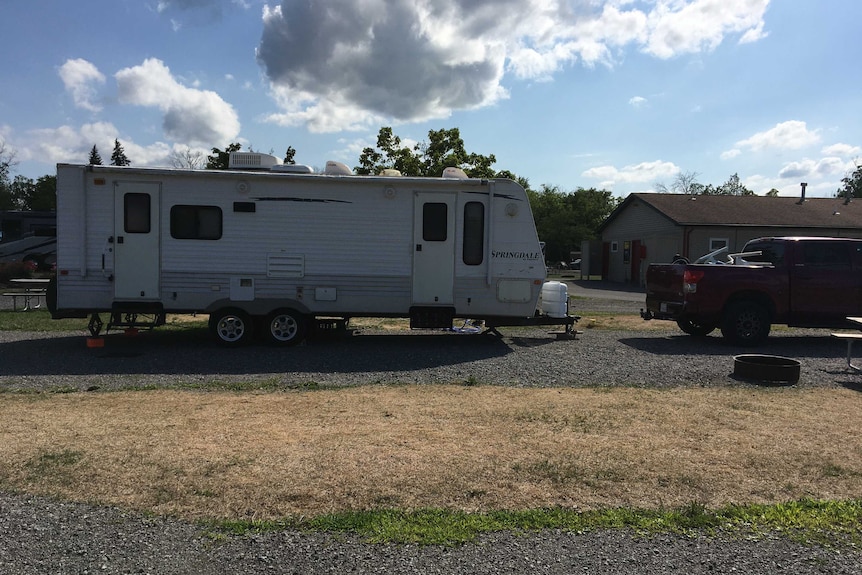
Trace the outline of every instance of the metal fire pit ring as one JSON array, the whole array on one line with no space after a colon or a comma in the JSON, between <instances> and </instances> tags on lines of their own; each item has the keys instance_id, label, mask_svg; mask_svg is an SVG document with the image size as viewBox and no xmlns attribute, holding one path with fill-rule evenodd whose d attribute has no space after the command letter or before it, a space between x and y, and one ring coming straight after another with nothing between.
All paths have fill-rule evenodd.
<instances>
[{"instance_id":1,"label":"metal fire pit ring","mask_svg":"<svg viewBox=\"0 0 862 575\"><path fill-rule=\"evenodd\" d=\"M742 354L734 357L734 374L737 378L754 381L794 384L799 381L801 364L798 360L779 356L756 354Z\"/></svg>"}]
</instances>

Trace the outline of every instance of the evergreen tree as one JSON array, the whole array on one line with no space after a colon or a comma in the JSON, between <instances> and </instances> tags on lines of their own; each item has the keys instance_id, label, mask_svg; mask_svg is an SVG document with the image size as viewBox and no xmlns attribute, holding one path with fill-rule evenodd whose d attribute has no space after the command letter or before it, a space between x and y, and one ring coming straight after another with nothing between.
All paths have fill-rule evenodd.
<instances>
[{"instance_id":1,"label":"evergreen tree","mask_svg":"<svg viewBox=\"0 0 862 575\"><path fill-rule=\"evenodd\" d=\"M88 164L93 165L102 165L102 159L97 149L96 145L94 145L91 150L89 156Z\"/></svg>"},{"instance_id":2,"label":"evergreen tree","mask_svg":"<svg viewBox=\"0 0 862 575\"><path fill-rule=\"evenodd\" d=\"M284 160L284 164L295 165L295 159L296 150L291 146L289 146L286 151L286 154Z\"/></svg>"},{"instance_id":3,"label":"evergreen tree","mask_svg":"<svg viewBox=\"0 0 862 575\"><path fill-rule=\"evenodd\" d=\"M114 149L111 158L111 165L118 166L127 166L131 164L130 160L128 158L125 153L123 148L118 139L115 139Z\"/></svg>"}]
</instances>

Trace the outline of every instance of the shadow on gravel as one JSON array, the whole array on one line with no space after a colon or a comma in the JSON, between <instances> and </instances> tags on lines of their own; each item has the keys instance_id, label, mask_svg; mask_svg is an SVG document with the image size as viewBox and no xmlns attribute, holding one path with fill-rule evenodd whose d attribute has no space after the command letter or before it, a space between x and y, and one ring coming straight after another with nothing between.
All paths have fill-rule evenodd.
<instances>
[{"instance_id":1,"label":"shadow on gravel","mask_svg":"<svg viewBox=\"0 0 862 575\"><path fill-rule=\"evenodd\" d=\"M845 358L846 345L828 336L814 335L786 335L770 336L764 345L755 347L745 347L728 344L721 337L713 336L699 338L686 335L620 338L619 342L644 352L670 356L683 355L705 355L728 356L751 353L776 355L798 359L805 358Z\"/></svg>"},{"instance_id":2,"label":"shadow on gravel","mask_svg":"<svg viewBox=\"0 0 862 575\"><path fill-rule=\"evenodd\" d=\"M440 333L348 335L315 337L305 345L284 348L259 344L233 349L223 348L215 343L206 330L188 330L177 333L157 330L131 337L120 334L107 335L104 348L86 348L86 338L79 335L29 339L0 343L0 375L13 376L126 374L246 374L291 372L354 373L419 370L502 357L513 352L514 348L539 346L556 341L551 337L523 337L504 339L490 335Z\"/></svg>"}]
</instances>

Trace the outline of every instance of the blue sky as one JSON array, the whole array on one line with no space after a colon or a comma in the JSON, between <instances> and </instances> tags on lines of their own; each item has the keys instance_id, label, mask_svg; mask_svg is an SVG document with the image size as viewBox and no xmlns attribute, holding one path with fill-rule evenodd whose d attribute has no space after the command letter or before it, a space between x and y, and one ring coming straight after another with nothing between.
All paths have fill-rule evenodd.
<instances>
[{"instance_id":1,"label":"blue sky","mask_svg":"<svg viewBox=\"0 0 862 575\"><path fill-rule=\"evenodd\" d=\"M297 150L296 161L320 168L331 158L355 167L363 147L374 144L380 126L391 126L406 144L423 141L429 130L458 127L469 152L497 155L496 167L528 178L532 186L601 187L621 196L671 185L678 173L696 173L699 183L720 185L736 172L747 187L762 195L774 187L783 195L797 195L804 180L809 196L832 197L844 176L862 161L862 77L857 70L862 47L862 3L857 0L294 0L87 0L71 3L67 0L1 1L0 140L17 158L15 173L34 178L53 173L56 162L85 163L94 144L107 164L117 137L134 165L164 166L186 151L203 154L237 141L247 148L282 156L289 145Z\"/></svg>"}]
</instances>

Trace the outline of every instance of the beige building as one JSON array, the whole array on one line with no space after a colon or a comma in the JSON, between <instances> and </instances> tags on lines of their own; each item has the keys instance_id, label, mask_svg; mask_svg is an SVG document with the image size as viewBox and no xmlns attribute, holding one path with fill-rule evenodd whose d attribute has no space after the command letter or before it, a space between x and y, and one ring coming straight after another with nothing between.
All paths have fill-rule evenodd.
<instances>
[{"instance_id":1,"label":"beige building","mask_svg":"<svg viewBox=\"0 0 862 575\"><path fill-rule=\"evenodd\" d=\"M726 245L731 252L740 250L749 239L767 236L826 236L862 238L862 199L847 201L843 198L820 198L637 193L628 196L606 220L599 229L602 245L602 277L611 281L644 284L644 275L648 264L671 262L677 253L692 260Z\"/></svg>"}]
</instances>

